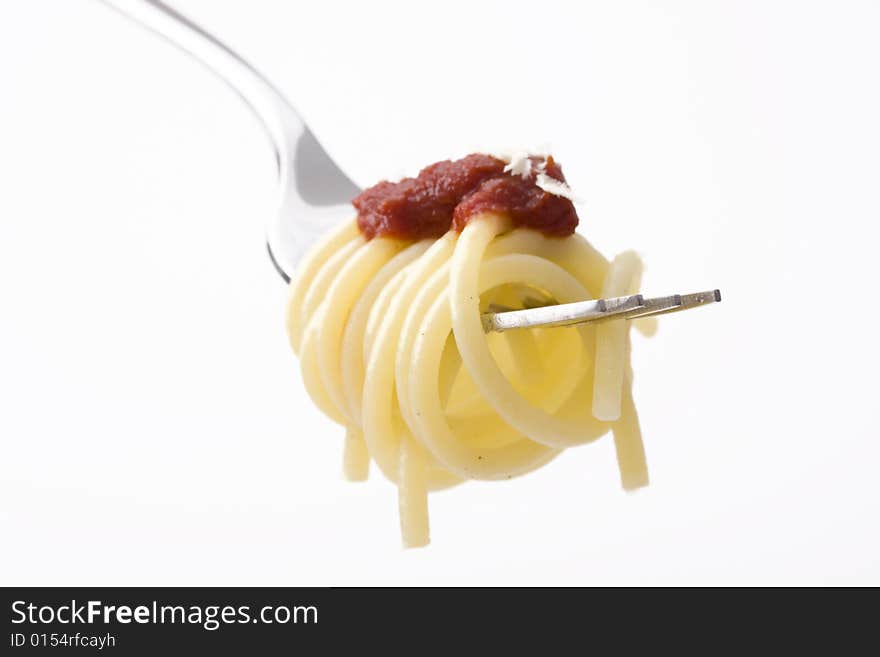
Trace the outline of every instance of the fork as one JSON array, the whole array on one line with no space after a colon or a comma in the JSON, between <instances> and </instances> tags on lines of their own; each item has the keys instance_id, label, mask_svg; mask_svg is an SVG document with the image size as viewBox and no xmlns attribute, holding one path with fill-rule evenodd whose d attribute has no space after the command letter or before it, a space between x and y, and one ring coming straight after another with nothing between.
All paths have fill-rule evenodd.
<instances>
[{"instance_id":1,"label":"fork","mask_svg":"<svg viewBox=\"0 0 880 657\"><path fill-rule=\"evenodd\" d=\"M236 92L261 122L274 150L280 191L277 211L268 224L266 232L267 248L271 261L285 282L290 281L297 263L311 244L328 229L352 213L351 200L360 190L326 152L293 107L273 84L233 50L193 21L160 0L101 0L107 5L167 40L205 66ZM720 290L646 298L640 294L571 303L546 305L517 310L502 310L482 314L483 327L487 332L540 327L561 326L614 319L631 319L685 310L721 301Z\"/></svg>"}]
</instances>

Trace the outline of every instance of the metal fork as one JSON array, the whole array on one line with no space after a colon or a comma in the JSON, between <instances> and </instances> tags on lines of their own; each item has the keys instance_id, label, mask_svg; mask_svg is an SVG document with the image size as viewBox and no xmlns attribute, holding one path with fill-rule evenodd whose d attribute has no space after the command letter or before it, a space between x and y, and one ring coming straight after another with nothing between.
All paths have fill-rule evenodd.
<instances>
[{"instance_id":1,"label":"metal fork","mask_svg":"<svg viewBox=\"0 0 880 657\"><path fill-rule=\"evenodd\" d=\"M266 234L267 249L275 267L285 282L289 282L298 261L311 244L330 227L352 214L351 200L360 190L329 156L291 105L274 85L238 54L194 22L160 0L101 0L106 4L167 40L205 66L236 92L262 123L275 152L280 192L277 212L269 221ZM613 319L629 319L678 311L720 301L720 291L650 298L637 295L482 314L485 331L502 331L520 328L559 326Z\"/></svg>"}]
</instances>

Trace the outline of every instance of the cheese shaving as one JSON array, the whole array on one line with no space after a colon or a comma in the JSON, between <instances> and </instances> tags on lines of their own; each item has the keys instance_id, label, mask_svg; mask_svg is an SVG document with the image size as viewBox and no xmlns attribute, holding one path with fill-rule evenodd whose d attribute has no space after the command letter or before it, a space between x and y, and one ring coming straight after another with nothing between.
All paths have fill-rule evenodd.
<instances>
[{"instance_id":1,"label":"cheese shaving","mask_svg":"<svg viewBox=\"0 0 880 657\"><path fill-rule=\"evenodd\" d=\"M534 173L536 174L535 185L548 193L562 197L578 204L582 200L576 196L567 184L546 174L546 159L549 155L549 148L542 147L533 152L506 150L491 153L491 155L507 163L504 168L504 172L527 178ZM536 162L532 161L533 156L541 158Z\"/></svg>"},{"instance_id":2,"label":"cheese shaving","mask_svg":"<svg viewBox=\"0 0 880 657\"><path fill-rule=\"evenodd\" d=\"M527 152L522 151L512 155L508 163L504 168L504 172L508 172L512 175L519 175L523 178L527 178L530 176L532 167L532 161Z\"/></svg>"},{"instance_id":3,"label":"cheese shaving","mask_svg":"<svg viewBox=\"0 0 880 657\"><path fill-rule=\"evenodd\" d=\"M545 173L539 173L536 177L535 185L547 192L567 199L573 202L578 202L579 200L574 194L569 186L565 183L549 176Z\"/></svg>"}]
</instances>

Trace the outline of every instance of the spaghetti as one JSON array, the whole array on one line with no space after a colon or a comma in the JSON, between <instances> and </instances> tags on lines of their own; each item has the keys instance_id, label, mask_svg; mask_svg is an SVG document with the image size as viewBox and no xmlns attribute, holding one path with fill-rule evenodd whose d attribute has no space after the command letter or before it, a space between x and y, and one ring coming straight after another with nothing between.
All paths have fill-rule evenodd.
<instances>
[{"instance_id":1,"label":"spaghetti","mask_svg":"<svg viewBox=\"0 0 880 657\"><path fill-rule=\"evenodd\" d=\"M523 157L506 162L486 155L472 155L461 160L431 165L414 178L378 185L356 197L357 219L344 223L311 250L291 280L287 324L291 346L298 355L305 387L320 410L346 428L343 469L349 480L366 479L371 459L398 488L402 538L407 547L429 543L428 493L472 479L502 480L525 474L549 462L565 448L588 443L612 431L623 489L631 490L649 483L644 452L632 391L628 321L622 320L564 328L526 329L487 335L482 328L481 313L492 307L519 309L537 300L559 303L636 293L641 278L641 262L631 251L608 261L574 230L578 221L560 167L550 158Z\"/></svg>"}]
</instances>

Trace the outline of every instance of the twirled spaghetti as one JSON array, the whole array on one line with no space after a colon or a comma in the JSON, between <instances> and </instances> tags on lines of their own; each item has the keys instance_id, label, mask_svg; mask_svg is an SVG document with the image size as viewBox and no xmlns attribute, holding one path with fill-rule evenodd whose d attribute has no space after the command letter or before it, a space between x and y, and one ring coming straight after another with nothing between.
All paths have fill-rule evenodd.
<instances>
[{"instance_id":1,"label":"twirled spaghetti","mask_svg":"<svg viewBox=\"0 0 880 657\"><path fill-rule=\"evenodd\" d=\"M468 479L505 480L541 467L565 449L613 433L623 488L630 490L647 484L648 478L638 420L632 398L627 320L564 328L525 329L485 335L480 317L489 307L521 308L536 298L559 303L634 293L639 285L642 264L631 251L608 261L573 229L577 222L559 167L551 159L530 158L509 162L474 154L460 161L434 164L416 178L378 185L355 199L358 217L340 226L309 252L291 281L287 323L291 346L299 354L304 385L319 409L345 427L344 472L350 480L366 479L371 459L398 488L403 544L416 547L429 543L427 492L452 486Z\"/></svg>"}]
</instances>

